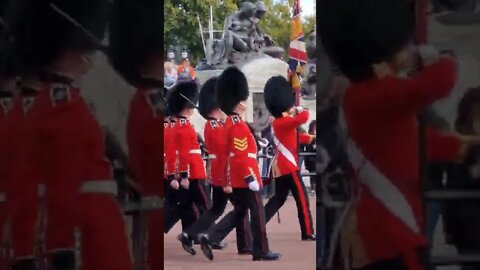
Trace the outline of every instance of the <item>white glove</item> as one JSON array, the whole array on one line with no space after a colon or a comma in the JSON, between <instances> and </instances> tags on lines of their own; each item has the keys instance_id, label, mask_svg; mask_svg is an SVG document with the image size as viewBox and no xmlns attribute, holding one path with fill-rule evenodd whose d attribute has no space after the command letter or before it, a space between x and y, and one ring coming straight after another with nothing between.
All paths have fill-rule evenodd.
<instances>
[{"instance_id":1,"label":"white glove","mask_svg":"<svg viewBox=\"0 0 480 270\"><path fill-rule=\"evenodd\" d=\"M170 183L170 185L173 189L178 190L179 188L179 182L176 180L172 180Z\"/></svg>"},{"instance_id":2,"label":"white glove","mask_svg":"<svg viewBox=\"0 0 480 270\"><path fill-rule=\"evenodd\" d=\"M260 190L260 186L259 184L256 180L251 182L248 185L249 189L253 191L258 191Z\"/></svg>"},{"instance_id":3,"label":"white glove","mask_svg":"<svg viewBox=\"0 0 480 270\"><path fill-rule=\"evenodd\" d=\"M305 109L299 106L295 107L295 108L297 112L298 113L302 113Z\"/></svg>"},{"instance_id":4,"label":"white glove","mask_svg":"<svg viewBox=\"0 0 480 270\"><path fill-rule=\"evenodd\" d=\"M234 191L233 190L231 186L227 186L223 188L223 191L228 194L230 194Z\"/></svg>"},{"instance_id":5,"label":"white glove","mask_svg":"<svg viewBox=\"0 0 480 270\"><path fill-rule=\"evenodd\" d=\"M418 52L421 58L424 65L429 65L434 63L437 62L440 56L439 51L434 47L430 45L422 45L418 47Z\"/></svg>"},{"instance_id":6,"label":"white glove","mask_svg":"<svg viewBox=\"0 0 480 270\"><path fill-rule=\"evenodd\" d=\"M180 184L183 188L188 189L189 187L189 180L187 179L182 179L180 183Z\"/></svg>"},{"instance_id":7,"label":"white glove","mask_svg":"<svg viewBox=\"0 0 480 270\"><path fill-rule=\"evenodd\" d=\"M258 141L258 142L261 147L266 147L268 144L268 140L264 138L263 138Z\"/></svg>"}]
</instances>

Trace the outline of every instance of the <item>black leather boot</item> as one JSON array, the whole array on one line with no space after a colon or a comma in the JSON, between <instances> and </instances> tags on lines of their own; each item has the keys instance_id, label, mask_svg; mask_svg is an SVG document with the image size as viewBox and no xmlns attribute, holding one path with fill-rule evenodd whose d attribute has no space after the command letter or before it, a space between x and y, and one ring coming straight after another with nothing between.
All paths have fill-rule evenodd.
<instances>
[{"instance_id":1,"label":"black leather boot","mask_svg":"<svg viewBox=\"0 0 480 270\"><path fill-rule=\"evenodd\" d=\"M253 255L253 261L272 261L277 260L281 258L281 254L280 253L276 253L269 251L267 253L260 255Z\"/></svg>"},{"instance_id":2,"label":"black leather boot","mask_svg":"<svg viewBox=\"0 0 480 270\"><path fill-rule=\"evenodd\" d=\"M11 269L14 270L36 270L38 269L35 259L23 259L25 260L20 260L13 264Z\"/></svg>"},{"instance_id":3,"label":"black leather boot","mask_svg":"<svg viewBox=\"0 0 480 270\"><path fill-rule=\"evenodd\" d=\"M75 270L76 263L75 252L73 251L58 251L54 253L53 253L49 260L48 269L51 270Z\"/></svg>"}]
</instances>

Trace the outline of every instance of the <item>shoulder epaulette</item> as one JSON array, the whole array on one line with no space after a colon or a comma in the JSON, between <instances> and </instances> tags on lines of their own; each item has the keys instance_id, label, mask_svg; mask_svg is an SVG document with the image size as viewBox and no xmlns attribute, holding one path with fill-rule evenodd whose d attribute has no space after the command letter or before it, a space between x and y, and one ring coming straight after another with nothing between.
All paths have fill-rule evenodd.
<instances>
[{"instance_id":1,"label":"shoulder epaulette","mask_svg":"<svg viewBox=\"0 0 480 270\"><path fill-rule=\"evenodd\" d=\"M240 117L238 115L234 115L233 117L232 115L232 120L234 124L240 123L241 121Z\"/></svg>"},{"instance_id":2,"label":"shoulder epaulette","mask_svg":"<svg viewBox=\"0 0 480 270\"><path fill-rule=\"evenodd\" d=\"M7 114L12 110L13 106L13 99L9 97L4 97L6 98L0 98L0 104L5 114Z\"/></svg>"},{"instance_id":3,"label":"shoulder epaulette","mask_svg":"<svg viewBox=\"0 0 480 270\"><path fill-rule=\"evenodd\" d=\"M219 127L219 124L217 120L211 120L209 121L212 128L214 129Z\"/></svg>"},{"instance_id":4,"label":"shoulder epaulette","mask_svg":"<svg viewBox=\"0 0 480 270\"><path fill-rule=\"evenodd\" d=\"M52 84L49 91L50 91L50 98L52 102L52 105L55 106L65 102L69 102L71 99L71 86L67 84Z\"/></svg>"}]
</instances>

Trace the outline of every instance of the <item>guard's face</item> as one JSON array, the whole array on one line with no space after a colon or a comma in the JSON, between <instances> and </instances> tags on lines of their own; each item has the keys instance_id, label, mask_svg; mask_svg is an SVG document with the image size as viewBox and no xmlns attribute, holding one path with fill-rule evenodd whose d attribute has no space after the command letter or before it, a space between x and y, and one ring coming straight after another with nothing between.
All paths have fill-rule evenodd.
<instances>
[{"instance_id":1,"label":"guard's face","mask_svg":"<svg viewBox=\"0 0 480 270\"><path fill-rule=\"evenodd\" d=\"M246 101L242 101L236 106L234 111L240 114L242 114L246 111L248 107L247 108L247 103Z\"/></svg>"}]
</instances>

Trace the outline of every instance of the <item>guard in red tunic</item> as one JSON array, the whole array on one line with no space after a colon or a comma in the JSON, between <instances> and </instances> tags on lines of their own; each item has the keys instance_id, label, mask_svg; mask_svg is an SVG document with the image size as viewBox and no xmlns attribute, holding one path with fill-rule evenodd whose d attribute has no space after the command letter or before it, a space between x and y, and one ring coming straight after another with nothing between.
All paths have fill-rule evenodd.
<instances>
[{"instance_id":1,"label":"guard in red tunic","mask_svg":"<svg viewBox=\"0 0 480 270\"><path fill-rule=\"evenodd\" d=\"M165 105L163 93L163 29L161 18L163 3L159 1L146 1L140 2L129 0L120 0L114 2L112 19L109 33L110 41L111 61L113 66L128 83L138 89L131 99L127 124L127 141L129 152L130 167L135 181L139 183L143 202L153 203L157 202L159 206L164 196L164 185L162 176L164 163L164 125ZM146 262L150 269L161 269L163 265L163 228L164 221L162 208L147 211L147 251Z\"/></svg>"},{"instance_id":2,"label":"guard in red tunic","mask_svg":"<svg viewBox=\"0 0 480 270\"><path fill-rule=\"evenodd\" d=\"M213 203L211 208L196 220L194 224L189 227L178 237L186 251L191 253L192 249L192 241L197 238L198 234L207 230L224 212L228 201L229 195L224 192L223 187L226 182L226 167L228 158L226 146L224 123L225 115L220 109L215 99L215 89L217 78L209 78L202 87L199 97L199 112L207 121L205 125L204 134L205 143L209 156L210 162L207 175L211 182L213 194ZM236 224L237 232L237 245L238 253L243 254L251 252L251 237L248 222L248 217L245 217L242 223ZM218 249L225 247L220 241L211 242L211 248Z\"/></svg>"},{"instance_id":3,"label":"guard in red tunic","mask_svg":"<svg viewBox=\"0 0 480 270\"><path fill-rule=\"evenodd\" d=\"M37 135L42 145L37 159L42 170L42 179L46 185L47 225L45 239L48 261L48 269L58 270L79 268L87 270L132 270L125 225L120 206L116 200L117 188L109 162L105 156L105 146L102 131L88 105L80 95L80 89L73 83L90 69L92 53L102 47L99 41L103 38L106 28L110 1L89 0L73 1L29 1L22 11L21 20L16 28L15 37L18 53L22 57L20 66L25 74L37 74L39 79L37 100L46 103L46 108L39 118L40 126Z\"/></svg>"},{"instance_id":4,"label":"guard in red tunic","mask_svg":"<svg viewBox=\"0 0 480 270\"><path fill-rule=\"evenodd\" d=\"M178 120L172 134L173 138L173 143L178 153L178 166L177 168L179 179L174 179L171 183L172 187L179 186L178 194L178 204L180 216L184 216L191 211L192 203L197 207L201 214L205 213L211 206L210 194L205 182L206 176L205 168L201 153L196 131L189 121L189 117L193 116L193 111L198 101L198 85L193 81L179 83L167 94L167 101L168 107L172 115L175 115Z\"/></svg>"},{"instance_id":5,"label":"guard in red tunic","mask_svg":"<svg viewBox=\"0 0 480 270\"><path fill-rule=\"evenodd\" d=\"M164 130L164 138L165 166L167 178L165 184L166 188L165 190L166 198L165 209L164 207L165 214L164 233L168 233L175 225L179 221L181 221L182 230L188 228L196 220L197 216L193 203L184 208L182 204L179 203L183 192L178 181L178 174L177 170L178 160L177 146L175 144L175 137L176 129L178 126L178 121L176 117L171 114L168 105L166 110L169 121L169 127ZM179 207L183 209L183 211L179 211Z\"/></svg>"},{"instance_id":6,"label":"guard in red tunic","mask_svg":"<svg viewBox=\"0 0 480 270\"><path fill-rule=\"evenodd\" d=\"M409 43L414 34L412 15L408 9L405 0L367 0L363 1L343 0L339 1L323 1L319 8L321 21L319 31L322 42L331 59L350 80L351 85L343 99L341 118L346 133L348 154L359 181L358 196L355 200L354 208L346 222L343 246L351 260L354 269L397 269L414 270L423 269L421 255L429 245L423 233L425 215L422 209L422 195L419 171L419 137L417 115L438 99L448 96L453 89L457 76L457 66L451 57L443 57L427 65L417 74L407 80L397 75L409 66L414 58L413 47ZM427 130L428 154L431 161L452 161L460 158L466 149L460 137L453 134L440 134L433 130Z\"/></svg>"},{"instance_id":7,"label":"guard in red tunic","mask_svg":"<svg viewBox=\"0 0 480 270\"><path fill-rule=\"evenodd\" d=\"M226 154L229 158L227 162L227 174L226 181L223 185L225 192L232 193L232 202L234 206L234 224L240 224L250 210L251 222L251 229L253 237L253 251L252 249L253 260L278 260L281 254L270 252L266 231L266 225L265 212L262 200L259 191L262 185L256 156L257 150L255 139L247 124L243 120L240 116L246 112L246 101L249 95L247 80L244 74L234 66L226 69L218 79L216 92L217 101L222 111L228 115L225 125ZM205 234L200 237L200 242L203 252L210 259L214 259L208 234Z\"/></svg>"},{"instance_id":8,"label":"guard in red tunic","mask_svg":"<svg viewBox=\"0 0 480 270\"><path fill-rule=\"evenodd\" d=\"M8 220L9 213L7 204L8 182L11 166L11 159L12 155L11 150L11 129L12 121L11 117L14 105L16 80L11 73L2 68L0 82L0 269L3 270L9 269L10 263L10 255L8 251L10 250L8 232L9 227Z\"/></svg>"},{"instance_id":9,"label":"guard in red tunic","mask_svg":"<svg viewBox=\"0 0 480 270\"><path fill-rule=\"evenodd\" d=\"M276 155L273 161L272 168L272 173L275 180L275 194L268 202L265 206L266 217L267 223L283 205L291 190L296 202L297 208L302 240L315 240L312 218L309 205L309 199L303 181L299 175L300 169L298 165L298 155L297 130L299 126L307 122L309 117L309 112L300 107L294 107L295 101L294 93L289 83L285 78L279 76L270 78L265 85L264 93L266 106L269 111L275 118L272 123L273 137L274 143L276 147ZM300 143L309 144L313 141L314 137L300 132L299 137Z\"/></svg>"},{"instance_id":10,"label":"guard in red tunic","mask_svg":"<svg viewBox=\"0 0 480 270\"><path fill-rule=\"evenodd\" d=\"M8 215L10 220L12 248L14 253L13 264L14 269L36 269L36 244L38 244L39 203L39 189L42 177L42 169L38 160L41 155L42 143L39 136L42 122L49 104L46 96L41 94L41 84L34 85L29 82L24 82L20 95L10 116L10 138L9 142L10 146L10 170L8 182Z\"/></svg>"}]
</instances>

